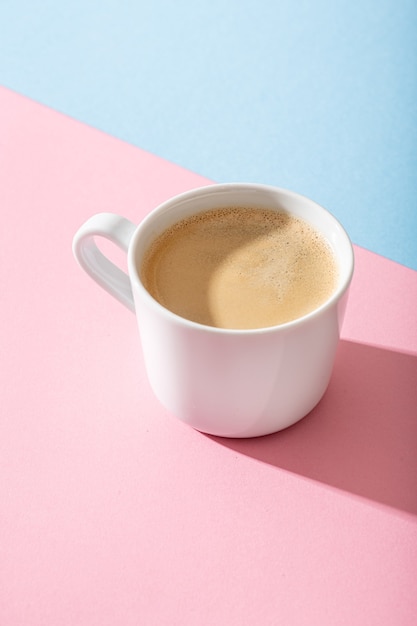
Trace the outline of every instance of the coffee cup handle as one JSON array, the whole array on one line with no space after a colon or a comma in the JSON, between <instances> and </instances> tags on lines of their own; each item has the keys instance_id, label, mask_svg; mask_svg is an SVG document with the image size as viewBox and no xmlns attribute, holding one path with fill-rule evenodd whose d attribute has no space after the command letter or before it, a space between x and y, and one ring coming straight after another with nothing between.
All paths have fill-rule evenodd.
<instances>
[{"instance_id":1,"label":"coffee cup handle","mask_svg":"<svg viewBox=\"0 0 417 626\"><path fill-rule=\"evenodd\" d=\"M95 237L105 237L127 253L131 238L137 226L125 218L111 213L99 213L88 219L79 229L73 238L73 253L79 264L93 280L133 312L135 312L135 306L129 276L111 261L100 251L95 242Z\"/></svg>"}]
</instances>

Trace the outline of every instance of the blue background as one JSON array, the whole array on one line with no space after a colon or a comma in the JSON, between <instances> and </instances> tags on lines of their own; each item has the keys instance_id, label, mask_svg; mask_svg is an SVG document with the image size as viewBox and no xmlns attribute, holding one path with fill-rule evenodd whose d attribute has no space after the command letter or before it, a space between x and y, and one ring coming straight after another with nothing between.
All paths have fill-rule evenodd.
<instances>
[{"instance_id":1,"label":"blue background","mask_svg":"<svg viewBox=\"0 0 417 626\"><path fill-rule=\"evenodd\" d=\"M70 1L0 0L0 83L66 114L216 181L255 181L292 188L322 203L342 221L355 243L417 270L417 66L417 2L413 0L300 0L200 0L130 0L74 0Z\"/></svg>"}]
</instances>

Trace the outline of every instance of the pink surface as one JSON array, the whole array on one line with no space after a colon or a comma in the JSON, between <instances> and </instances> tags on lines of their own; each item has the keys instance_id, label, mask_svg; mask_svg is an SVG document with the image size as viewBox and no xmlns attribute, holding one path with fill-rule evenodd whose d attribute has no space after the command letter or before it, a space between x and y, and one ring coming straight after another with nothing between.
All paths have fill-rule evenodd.
<instances>
[{"instance_id":1,"label":"pink surface","mask_svg":"<svg viewBox=\"0 0 417 626\"><path fill-rule=\"evenodd\" d=\"M116 211L136 221L167 197L209 181L78 123L3 89L0 93L0 195L3 223L0 233L0 465L0 623L9 626L182 624L329 624L414 624L417 613L417 386L417 273L356 247L357 266L334 375L324 400L305 420L282 433L254 440L222 440L196 433L167 414L152 396L145 377L134 316L97 287L76 265L71 252L72 236L80 224L95 211Z\"/></svg>"}]
</instances>

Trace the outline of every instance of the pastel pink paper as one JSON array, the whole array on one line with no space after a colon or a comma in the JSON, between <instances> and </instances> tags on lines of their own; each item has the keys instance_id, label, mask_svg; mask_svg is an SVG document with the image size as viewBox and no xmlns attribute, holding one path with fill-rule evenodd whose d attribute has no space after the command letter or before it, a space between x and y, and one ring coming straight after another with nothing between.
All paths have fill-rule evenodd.
<instances>
[{"instance_id":1,"label":"pastel pink paper","mask_svg":"<svg viewBox=\"0 0 417 626\"><path fill-rule=\"evenodd\" d=\"M320 624L414 624L417 611L415 581L417 572L416 475L416 273L357 247L357 266L334 376L325 399L310 416L292 428L270 437L242 442L204 436L177 422L160 407L149 389L144 371L134 316L103 292L76 266L71 253L71 237L82 222L95 211L115 211L137 221L164 198L210 181L2 89L0 93L0 200L4 224L0 232L0 623L10 626L180 624Z\"/></svg>"}]
</instances>

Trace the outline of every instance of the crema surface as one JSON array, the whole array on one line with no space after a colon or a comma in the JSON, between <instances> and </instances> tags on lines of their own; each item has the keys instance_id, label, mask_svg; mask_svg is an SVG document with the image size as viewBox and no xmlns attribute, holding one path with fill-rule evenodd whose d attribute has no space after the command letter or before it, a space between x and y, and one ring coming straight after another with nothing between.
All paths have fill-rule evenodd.
<instances>
[{"instance_id":1,"label":"crema surface","mask_svg":"<svg viewBox=\"0 0 417 626\"><path fill-rule=\"evenodd\" d=\"M318 307L330 297L336 286L338 273L336 260L329 245L322 235L304 221L282 211L241 207L226 207L208 211L182 220L159 236L146 253L140 273L146 289L162 305L178 315L198 323L228 329L250 329L274 326L302 317Z\"/></svg>"}]
</instances>

